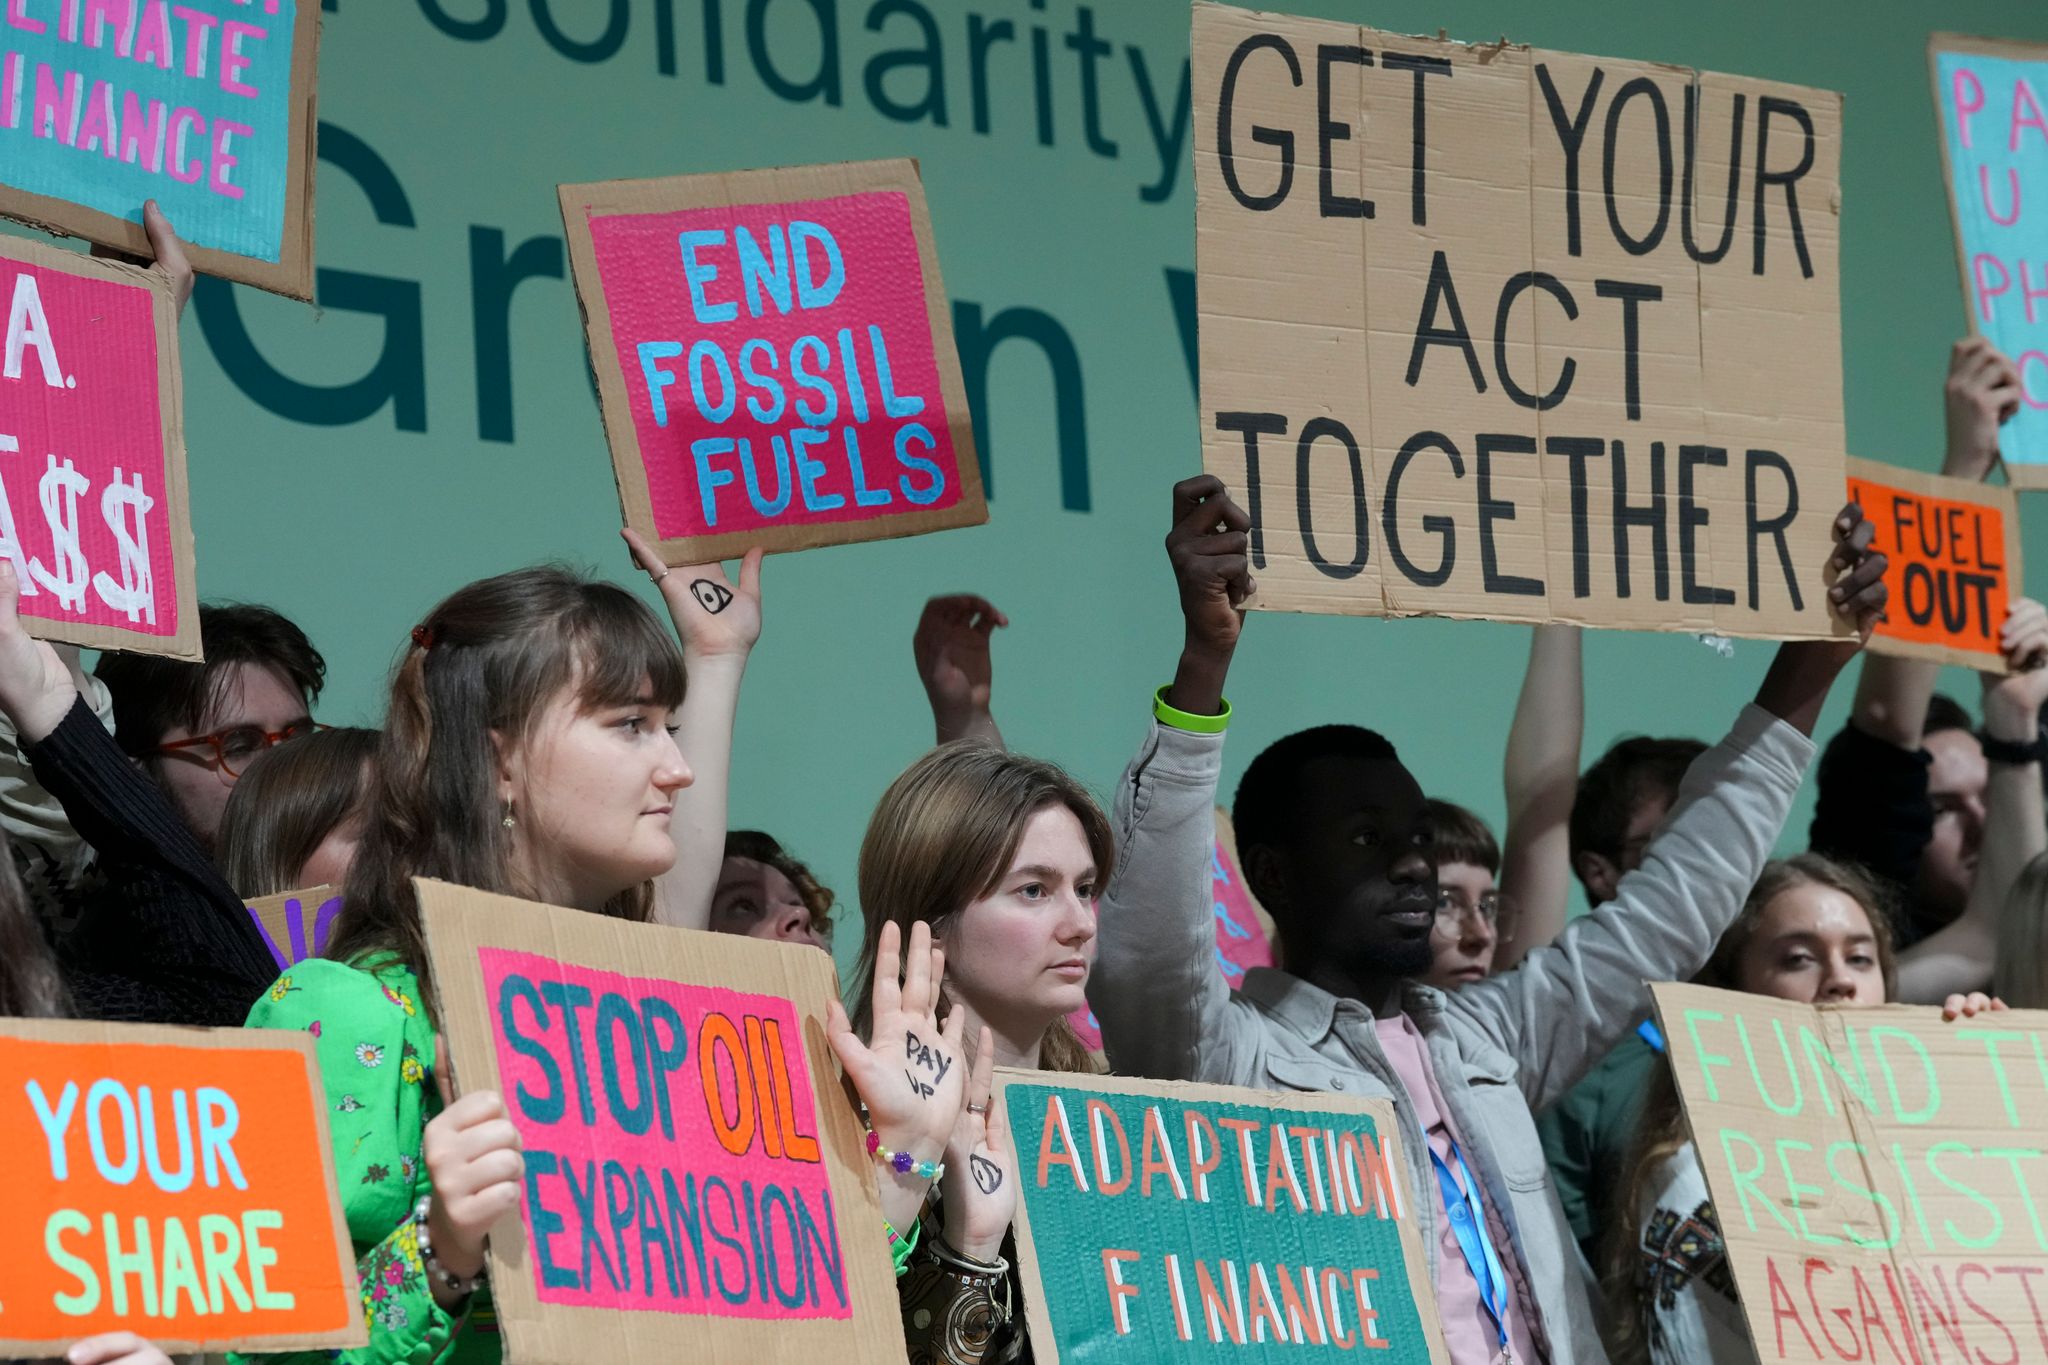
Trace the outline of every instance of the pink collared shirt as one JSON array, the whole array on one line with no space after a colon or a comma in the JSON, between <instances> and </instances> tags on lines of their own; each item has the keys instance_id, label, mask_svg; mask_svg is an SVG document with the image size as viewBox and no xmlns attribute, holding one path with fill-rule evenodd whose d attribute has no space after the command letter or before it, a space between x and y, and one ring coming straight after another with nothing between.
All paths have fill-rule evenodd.
<instances>
[{"instance_id":1,"label":"pink collared shirt","mask_svg":"<svg viewBox=\"0 0 2048 1365\"><path fill-rule=\"evenodd\" d=\"M1423 1185L1437 1206L1439 1227L1438 1269L1435 1287L1446 1346L1453 1365L1490 1365L1499 1358L1499 1339L1494 1322L1484 1306L1477 1281L1452 1230L1439 1184L1431 1177ZM1406 1014L1374 1021L1376 1034L1399 1080L1414 1104L1429 1147L1448 1163L1462 1188L1465 1182L1450 1158L1455 1135L1439 1098L1424 1039ZM1511 1268L1508 1325L1513 1356L1518 1365L1537 1365L1540 1360L1528 1325L1530 1318L1520 1279ZM1475 1193L1485 1213L1488 1231L1503 1262L1513 1261L1512 1241L1495 1208L1485 1200L1483 1189Z\"/></svg>"}]
</instances>

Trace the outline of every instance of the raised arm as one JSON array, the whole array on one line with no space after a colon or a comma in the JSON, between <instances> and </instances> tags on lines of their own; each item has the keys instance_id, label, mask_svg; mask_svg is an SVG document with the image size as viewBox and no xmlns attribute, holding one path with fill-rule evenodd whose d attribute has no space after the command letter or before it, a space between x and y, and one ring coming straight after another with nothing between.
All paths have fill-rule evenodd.
<instances>
[{"instance_id":1,"label":"raised arm","mask_svg":"<svg viewBox=\"0 0 2048 1365\"><path fill-rule=\"evenodd\" d=\"M744 669L762 628L761 549L747 551L736 588L717 563L667 568L651 545L629 528L622 532L638 563L658 585L682 643L688 683L683 705L677 715L677 743L694 776L691 784L677 792L670 825L678 856L673 867L655 882L655 921L670 927L706 929L722 863L727 825L733 734Z\"/></svg>"},{"instance_id":2,"label":"raised arm","mask_svg":"<svg viewBox=\"0 0 2048 1365\"><path fill-rule=\"evenodd\" d=\"M2002 630L2001 644L2014 673L1983 673L1983 734L1989 758L1985 822L1967 906L1957 919L1899 955L1899 1000L1911 1004L1941 1004L1949 995L1986 989L1991 981L2002 915L2021 870L2048 847L2048 811L2044 811L2040 746L2040 710L2048 695L2048 610L2029 599L2013 608Z\"/></svg>"},{"instance_id":3,"label":"raised arm","mask_svg":"<svg viewBox=\"0 0 2048 1365\"><path fill-rule=\"evenodd\" d=\"M1123 1074L1230 1081L1253 1050L1255 1025L1232 1010L1227 987L1216 967L1211 874L1215 800L1227 714L1222 691L1243 622L1241 604L1253 590L1248 565L1249 519L1214 476L1202 475L1174 485L1174 526L1165 543L1180 597L1185 639L1173 683L1156 699L1146 739L1118 785L1113 818L1117 834L1117 867L1099 905L1098 957L1087 990L1113 1070Z\"/></svg>"},{"instance_id":4,"label":"raised arm","mask_svg":"<svg viewBox=\"0 0 2048 1365\"><path fill-rule=\"evenodd\" d=\"M1584 725L1582 630L1575 626L1551 624L1533 628L1529 660L1507 744L1504 771L1507 823L1503 842L1500 891L1509 912L1493 967L1500 972L1515 967L1530 950L1550 944L1566 924L1571 879L1568 823L1576 794Z\"/></svg>"},{"instance_id":5,"label":"raised arm","mask_svg":"<svg viewBox=\"0 0 2048 1365\"><path fill-rule=\"evenodd\" d=\"M1008 618L987 599L970 594L955 594L930 598L923 609L912 642L917 668L934 716L936 744L972 739L1003 749L1004 740L990 710L992 690L991 632L1009 624Z\"/></svg>"},{"instance_id":6,"label":"raised arm","mask_svg":"<svg viewBox=\"0 0 2048 1365\"><path fill-rule=\"evenodd\" d=\"M1698 759L1687 774L1670 818L1646 851L1642 867L1621 879L1615 899L1567 927L1553 946L1530 953L1519 970L1468 986L1449 997L1449 1006L1486 1031L1518 1064L1518 1080L1532 1108L1541 1110L1576 1082L1631 1028L1648 1003L1647 981L1685 980L1698 971L1740 909L1773 849L1812 753L1811 733L1832 682L1858 649L1885 605L1884 556L1870 548L1875 528L1850 504L1836 520L1828 602L1837 615L1855 624L1859 635L1839 640L1799 641L1782 644L1755 697L1726 739Z\"/></svg>"}]
</instances>

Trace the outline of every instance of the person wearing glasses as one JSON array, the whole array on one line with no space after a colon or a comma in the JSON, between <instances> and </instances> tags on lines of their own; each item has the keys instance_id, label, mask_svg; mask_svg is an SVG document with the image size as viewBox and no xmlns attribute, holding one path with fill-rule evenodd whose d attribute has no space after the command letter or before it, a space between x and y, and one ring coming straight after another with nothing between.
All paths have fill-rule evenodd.
<instances>
[{"instance_id":1,"label":"person wearing glasses","mask_svg":"<svg viewBox=\"0 0 2048 1365\"><path fill-rule=\"evenodd\" d=\"M267 606L232 604L200 607L203 664L138 654L103 655L95 674L112 692L115 738L159 786L202 848L213 849L230 793L251 762L270 747L319 730L311 712L325 681L325 661L295 623Z\"/></svg>"},{"instance_id":2,"label":"person wearing glasses","mask_svg":"<svg viewBox=\"0 0 2048 1365\"><path fill-rule=\"evenodd\" d=\"M1497 884L1501 863L1499 844L1484 822L1473 811L1445 800L1430 798L1425 803L1424 819L1429 829L1431 856L1437 868L1438 888L1435 917L1430 939L1432 966L1420 979L1423 983L1449 992L1492 975L1501 934L1501 894Z\"/></svg>"},{"instance_id":3,"label":"person wearing glasses","mask_svg":"<svg viewBox=\"0 0 2048 1365\"><path fill-rule=\"evenodd\" d=\"M133 682L130 659L110 655L101 665L126 745L116 744L83 695L73 670L52 646L27 634L18 615L19 584L13 562L0 557L0 711L11 722L36 786L56 802L65 823L95 854L95 878L78 896L78 921L57 947L60 965L78 1016L130 1022L236 1026L275 976L275 964L251 916L205 850L171 779L153 781L132 759L142 732L120 713L142 698L168 711L182 682L207 739L175 752L199 751L201 759L157 755L167 768L198 767L225 790L236 780L231 768L287 730L312 727L300 693L298 714L278 719L247 708L265 688L248 684L252 668L273 688L278 681L208 634L206 666L153 662L165 696ZM190 738L169 726L152 732L157 745ZM231 733L242 724L260 732L253 742Z\"/></svg>"}]
</instances>

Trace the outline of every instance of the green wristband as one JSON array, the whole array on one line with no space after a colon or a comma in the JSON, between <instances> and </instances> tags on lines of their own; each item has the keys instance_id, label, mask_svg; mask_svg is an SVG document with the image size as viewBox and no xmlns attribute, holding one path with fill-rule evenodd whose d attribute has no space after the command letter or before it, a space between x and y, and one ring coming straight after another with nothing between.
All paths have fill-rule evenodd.
<instances>
[{"instance_id":1,"label":"green wristband","mask_svg":"<svg viewBox=\"0 0 2048 1365\"><path fill-rule=\"evenodd\" d=\"M1167 703L1166 697L1171 688L1170 684L1159 688L1155 694L1153 712L1155 719L1164 725L1186 732L1198 734L1221 734L1227 729L1232 713L1231 705L1227 699L1223 699L1221 713L1214 715L1199 715L1178 710Z\"/></svg>"}]
</instances>

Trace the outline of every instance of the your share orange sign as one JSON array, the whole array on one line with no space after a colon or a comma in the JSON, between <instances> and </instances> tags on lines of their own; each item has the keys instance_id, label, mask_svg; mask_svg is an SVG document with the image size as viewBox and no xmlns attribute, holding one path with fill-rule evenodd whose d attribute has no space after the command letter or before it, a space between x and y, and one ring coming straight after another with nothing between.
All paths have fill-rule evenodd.
<instances>
[{"instance_id":1,"label":"your share orange sign","mask_svg":"<svg viewBox=\"0 0 2048 1365\"><path fill-rule=\"evenodd\" d=\"M0 1151L6 1152L7 1214L0 1221L0 1357L57 1355L81 1338L118 1328L134 1331L171 1350L283 1350L359 1346L366 1342L354 1261L341 1214L311 1040L296 1034L0 1019Z\"/></svg>"}]
</instances>

